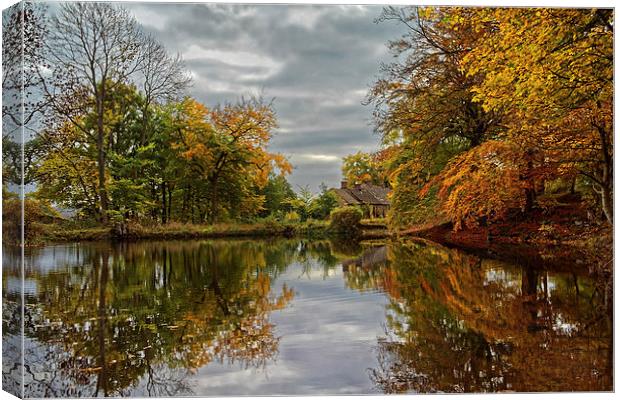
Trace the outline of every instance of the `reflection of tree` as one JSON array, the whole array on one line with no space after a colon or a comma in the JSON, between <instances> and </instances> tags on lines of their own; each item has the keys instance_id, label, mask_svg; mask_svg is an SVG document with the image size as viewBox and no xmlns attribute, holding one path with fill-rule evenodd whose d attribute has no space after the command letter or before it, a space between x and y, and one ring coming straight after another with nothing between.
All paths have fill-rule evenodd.
<instances>
[{"instance_id":1,"label":"reflection of tree","mask_svg":"<svg viewBox=\"0 0 620 400\"><path fill-rule=\"evenodd\" d=\"M425 242L388 245L388 257L398 284L397 290L390 293L385 337L378 342L379 367L371 371L371 378L385 392L419 391L424 392L448 391L457 392L514 390L523 391L611 390L611 322L596 304L602 300L588 279L571 274L559 275L527 267L519 268L496 261L484 260Z\"/></svg>"},{"instance_id":2,"label":"reflection of tree","mask_svg":"<svg viewBox=\"0 0 620 400\"><path fill-rule=\"evenodd\" d=\"M347 286L352 289L362 291L379 289L389 294L394 297L398 297L398 281L395 280L394 271L389 265L387 258L387 246L375 246L367 249L358 257L346 260L342 264L343 271Z\"/></svg>"},{"instance_id":3,"label":"reflection of tree","mask_svg":"<svg viewBox=\"0 0 620 400\"><path fill-rule=\"evenodd\" d=\"M29 396L67 396L128 395L138 390L148 395L178 395L189 392L186 377L200 367L213 361L234 363L244 368L260 368L277 355L279 339L274 335L268 313L286 306L293 296L293 291L284 285L274 296L271 282L289 263L297 244L292 242L279 242L272 244L245 242L172 242L168 243L98 244L84 246L79 254L79 263L46 274L31 268L26 274L37 283L37 296L29 299L26 335L31 343L26 362L38 379L28 382L26 389Z\"/></svg>"},{"instance_id":4,"label":"reflection of tree","mask_svg":"<svg viewBox=\"0 0 620 400\"><path fill-rule=\"evenodd\" d=\"M323 269L323 276L328 276L340 263L345 262L352 256L356 256L362 251L362 247L358 241L349 239L345 240L334 238L328 240L302 240L299 245L295 260L302 265L303 274L307 275L311 272L312 268L317 266Z\"/></svg>"},{"instance_id":5,"label":"reflection of tree","mask_svg":"<svg viewBox=\"0 0 620 400\"><path fill-rule=\"evenodd\" d=\"M3 253L12 252L16 252L16 257L10 258L5 255L3 258L2 273L3 277L2 282L2 359L3 363L2 370L2 389L17 396L21 396L21 387L22 377L24 372L22 366L22 300L21 293L22 289L21 284L22 273L21 266L21 251L19 247L3 246Z\"/></svg>"}]
</instances>

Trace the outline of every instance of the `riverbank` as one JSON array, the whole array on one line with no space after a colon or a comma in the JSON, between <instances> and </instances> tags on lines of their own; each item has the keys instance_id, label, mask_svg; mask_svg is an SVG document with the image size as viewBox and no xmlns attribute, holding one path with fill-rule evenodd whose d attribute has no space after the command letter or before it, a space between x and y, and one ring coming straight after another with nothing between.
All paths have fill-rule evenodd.
<instances>
[{"instance_id":1,"label":"riverbank","mask_svg":"<svg viewBox=\"0 0 620 400\"><path fill-rule=\"evenodd\" d=\"M397 234L400 238L414 237L423 238L449 247L453 247L487 257L514 261L518 260L524 265L531 265L536 268L549 268L559 270L575 270L588 266L589 272L610 277L613 264L613 227L606 223L588 218L588 213L576 203L568 203L554 208L551 212L540 209L533 210L526 218L517 213L505 221L456 231L450 223L414 226Z\"/></svg>"},{"instance_id":2,"label":"riverbank","mask_svg":"<svg viewBox=\"0 0 620 400\"><path fill-rule=\"evenodd\" d=\"M552 219L537 218L534 216L525 220L512 222L498 223L455 231L451 224L447 223L435 225L415 226L399 232L398 236L405 237L409 236L425 238L437 242L462 247L477 249L487 249L494 245L526 245L538 247L557 246L589 247L596 243L606 243L611 246L613 242L613 228L606 224L591 224L579 219L560 219L556 217Z\"/></svg>"},{"instance_id":3,"label":"riverbank","mask_svg":"<svg viewBox=\"0 0 620 400\"><path fill-rule=\"evenodd\" d=\"M288 237L300 235L313 237L324 235L328 228L328 221L309 221L304 223L292 223L266 222L243 224L236 223L232 224L225 223L208 225L172 223L161 225L142 225L134 223L127 224L121 230L106 226L78 227L55 225L42 226L42 233L40 239L44 242L109 240L117 239L124 240L157 239L161 240L172 239L218 238L235 237Z\"/></svg>"},{"instance_id":4,"label":"riverbank","mask_svg":"<svg viewBox=\"0 0 620 400\"><path fill-rule=\"evenodd\" d=\"M121 229L105 226L79 226L75 224L39 224L39 233L35 244L42 244L50 242L65 242L111 240L140 240L144 239L155 240L213 238L244 238L251 237L255 238L274 237L302 237L323 238L335 235L329 228L329 221L311 220L304 222L287 222L269 221L243 224L239 223L224 223L208 225L194 224L171 223L163 225L143 225L135 223L129 223ZM389 233L383 221L363 221L362 228L358 239L378 239L387 237Z\"/></svg>"}]
</instances>

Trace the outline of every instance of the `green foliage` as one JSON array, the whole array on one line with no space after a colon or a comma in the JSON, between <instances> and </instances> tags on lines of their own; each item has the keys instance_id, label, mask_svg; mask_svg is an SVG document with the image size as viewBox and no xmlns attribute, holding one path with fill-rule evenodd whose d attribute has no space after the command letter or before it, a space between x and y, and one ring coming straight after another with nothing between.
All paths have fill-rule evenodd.
<instances>
[{"instance_id":1,"label":"green foliage","mask_svg":"<svg viewBox=\"0 0 620 400\"><path fill-rule=\"evenodd\" d=\"M320 187L321 191L319 195L312 201L310 214L313 218L323 220L330 216L331 211L338 206L338 200L336 196L333 192L328 189L326 185L322 183Z\"/></svg>"},{"instance_id":2,"label":"green foliage","mask_svg":"<svg viewBox=\"0 0 620 400\"><path fill-rule=\"evenodd\" d=\"M348 207L340 207L333 210L330 215L330 230L336 233L350 235L354 235L358 234L361 228L361 221L363 217L362 211L356 207L346 206Z\"/></svg>"},{"instance_id":3,"label":"green foliage","mask_svg":"<svg viewBox=\"0 0 620 400\"><path fill-rule=\"evenodd\" d=\"M331 211L338 205L338 201L336 195L328 189L326 185L322 183L320 187L321 191L318 195L314 195L307 186L299 188L299 192L297 196L287 201L287 203L291 208L299 217L302 222L306 221L309 219L325 220L329 216Z\"/></svg>"},{"instance_id":4,"label":"green foliage","mask_svg":"<svg viewBox=\"0 0 620 400\"><path fill-rule=\"evenodd\" d=\"M305 221L309 218L311 214L312 204L314 197L308 186L298 188L299 192L296 197L289 200L288 204L298 215L301 221Z\"/></svg>"},{"instance_id":5,"label":"green foliage","mask_svg":"<svg viewBox=\"0 0 620 400\"><path fill-rule=\"evenodd\" d=\"M290 164L280 155L266 152L266 148L276 123L273 108L259 99L247 100L211 110L190 98L177 103L147 105L143 96L134 85L115 84L109 88L104 123L106 132L104 162L107 204L106 219L168 222L173 221L204 222L249 220L258 216L265 216L277 211L287 211L287 202L295 196L284 176L290 170ZM41 135L42 156L37 169L39 197L76 210L78 214L101 217L98 142L88 132L98 120L91 110L83 110L81 116L85 130L65 122L46 128Z\"/></svg>"},{"instance_id":6,"label":"green foliage","mask_svg":"<svg viewBox=\"0 0 620 400\"><path fill-rule=\"evenodd\" d=\"M287 212L284 216L284 221L287 222L298 222L300 221L300 217L298 213L294 211L289 211L291 212Z\"/></svg>"},{"instance_id":7,"label":"green foliage","mask_svg":"<svg viewBox=\"0 0 620 400\"><path fill-rule=\"evenodd\" d=\"M266 185L261 191L261 193L264 197L263 210L258 214L262 217L286 212L291 209L290 201L296 197L295 193L289 183L283 175L276 175L272 173Z\"/></svg>"}]
</instances>

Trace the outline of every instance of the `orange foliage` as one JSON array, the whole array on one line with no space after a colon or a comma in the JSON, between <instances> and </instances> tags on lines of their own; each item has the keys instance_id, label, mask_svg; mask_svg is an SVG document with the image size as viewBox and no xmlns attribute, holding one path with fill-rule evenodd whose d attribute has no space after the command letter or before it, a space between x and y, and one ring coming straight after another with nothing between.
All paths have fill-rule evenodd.
<instances>
[{"instance_id":1,"label":"orange foliage","mask_svg":"<svg viewBox=\"0 0 620 400\"><path fill-rule=\"evenodd\" d=\"M442 200L441 209L453 222L455 230L461 229L464 225L468 227L476 226L483 217L490 221L504 218L509 209L523 205L525 201L525 189L529 187L528 181L524 179L523 172L525 168L526 159L517 147L508 142L498 141L489 141L455 158L445 169L422 188L420 196L426 195L432 186L439 185L438 196Z\"/></svg>"}]
</instances>

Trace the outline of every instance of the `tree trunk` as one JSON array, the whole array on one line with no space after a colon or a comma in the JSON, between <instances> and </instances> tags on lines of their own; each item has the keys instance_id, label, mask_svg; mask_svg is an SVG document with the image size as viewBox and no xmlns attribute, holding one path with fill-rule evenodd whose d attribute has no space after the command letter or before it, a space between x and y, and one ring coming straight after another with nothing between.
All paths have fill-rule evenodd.
<instances>
[{"instance_id":1,"label":"tree trunk","mask_svg":"<svg viewBox=\"0 0 620 400\"><path fill-rule=\"evenodd\" d=\"M528 189L525 189L525 204L523 208L523 212L527 214L528 213L532 211L534 205L535 197L535 190L530 188L526 188Z\"/></svg>"},{"instance_id":2,"label":"tree trunk","mask_svg":"<svg viewBox=\"0 0 620 400\"><path fill-rule=\"evenodd\" d=\"M211 225L215 222L216 218L216 212L218 204L218 196L216 184L214 182L213 186L213 190L210 203L210 208L207 213L208 217L208 221Z\"/></svg>"},{"instance_id":3,"label":"tree trunk","mask_svg":"<svg viewBox=\"0 0 620 400\"><path fill-rule=\"evenodd\" d=\"M155 182L152 180L150 180L151 192L151 198L153 202L153 203L157 202L158 196ZM158 212L157 207L153 206L151 209L150 213L151 215L151 219L156 222L158 217Z\"/></svg>"},{"instance_id":4,"label":"tree trunk","mask_svg":"<svg viewBox=\"0 0 620 400\"><path fill-rule=\"evenodd\" d=\"M164 225L167 221L167 216L166 195L166 183L167 182L163 181L161 187L161 194L162 206L161 210L162 216L162 222Z\"/></svg>"},{"instance_id":5,"label":"tree trunk","mask_svg":"<svg viewBox=\"0 0 620 400\"><path fill-rule=\"evenodd\" d=\"M105 137L104 122L104 109L105 87L105 81L102 85L102 92L97 98L96 104L97 108L97 140L98 162L98 187L101 216L101 222L105 224L108 222L108 202L105 178L105 174L106 168L105 164L106 160Z\"/></svg>"},{"instance_id":6,"label":"tree trunk","mask_svg":"<svg viewBox=\"0 0 620 400\"><path fill-rule=\"evenodd\" d=\"M601 203L603 211L608 222L613 226L613 196L611 187L609 185L605 185L601 187Z\"/></svg>"},{"instance_id":7,"label":"tree trunk","mask_svg":"<svg viewBox=\"0 0 620 400\"><path fill-rule=\"evenodd\" d=\"M172 220L171 219L171 208L172 198L172 189L169 184L168 187L168 209L167 213L168 221Z\"/></svg>"},{"instance_id":8,"label":"tree trunk","mask_svg":"<svg viewBox=\"0 0 620 400\"><path fill-rule=\"evenodd\" d=\"M99 194L101 218L101 222L105 224L108 222L108 202L105 178L105 160L106 162L104 144L103 128L101 125L100 130L98 137L97 145L98 149L98 176Z\"/></svg>"}]
</instances>

